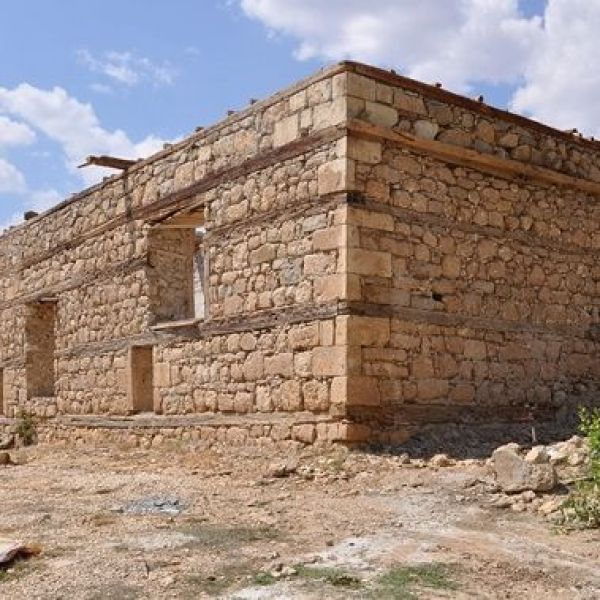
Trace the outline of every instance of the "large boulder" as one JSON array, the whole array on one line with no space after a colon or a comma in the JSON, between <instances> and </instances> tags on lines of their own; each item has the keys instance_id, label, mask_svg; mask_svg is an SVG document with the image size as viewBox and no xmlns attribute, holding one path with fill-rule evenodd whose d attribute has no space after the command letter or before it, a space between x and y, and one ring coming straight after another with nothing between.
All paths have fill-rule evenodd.
<instances>
[{"instance_id":1,"label":"large boulder","mask_svg":"<svg viewBox=\"0 0 600 600\"><path fill-rule=\"evenodd\" d=\"M529 490L542 492L551 490L557 485L557 478L554 468L551 464L526 461L521 455L517 444L507 444L496 449L492 455L494 471L498 485L506 492L513 493Z\"/></svg>"}]
</instances>

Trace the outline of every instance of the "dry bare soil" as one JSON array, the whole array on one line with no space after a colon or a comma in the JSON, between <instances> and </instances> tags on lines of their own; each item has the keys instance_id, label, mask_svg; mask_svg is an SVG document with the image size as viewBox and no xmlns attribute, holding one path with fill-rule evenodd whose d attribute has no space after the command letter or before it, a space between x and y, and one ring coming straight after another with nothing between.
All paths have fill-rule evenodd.
<instances>
[{"instance_id":1,"label":"dry bare soil","mask_svg":"<svg viewBox=\"0 0 600 600\"><path fill-rule=\"evenodd\" d=\"M18 464L0 468L0 537L42 544L42 555L15 563L0 573L0 599L43 598L60 599L211 598L401 598L600 598L600 544L597 531L562 533L538 515L490 506L493 483L483 462L469 461L438 469L415 460L408 464L399 457L340 449L216 449L191 451L173 446L145 451L114 448L72 449L39 446L12 453Z\"/></svg>"}]
</instances>

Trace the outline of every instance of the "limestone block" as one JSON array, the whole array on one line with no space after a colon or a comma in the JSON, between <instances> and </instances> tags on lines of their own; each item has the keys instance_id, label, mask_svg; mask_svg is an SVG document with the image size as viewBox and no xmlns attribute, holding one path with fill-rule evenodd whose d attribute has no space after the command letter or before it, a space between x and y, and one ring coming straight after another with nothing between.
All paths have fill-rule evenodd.
<instances>
[{"instance_id":1,"label":"limestone block","mask_svg":"<svg viewBox=\"0 0 600 600\"><path fill-rule=\"evenodd\" d=\"M315 231L312 237L312 243L314 251L324 251L336 249L344 246L346 235L346 226L342 225L336 225L328 228Z\"/></svg>"},{"instance_id":2,"label":"limestone block","mask_svg":"<svg viewBox=\"0 0 600 600\"><path fill-rule=\"evenodd\" d=\"M243 376L246 381L253 381L261 379L264 374L264 359L261 352L251 352L243 363Z\"/></svg>"},{"instance_id":3,"label":"limestone block","mask_svg":"<svg viewBox=\"0 0 600 600\"><path fill-rule=\"evenodd\" d=\"M399 110L409 113L413 113L423 115L427 112L422 98L416 95L409 94L402 90L396 89L394 93L394 106Z\"/></svg>"},{"instance_id":4,"label":"limestone block","mask_svg":"<svg viewBox=\"0 0 600 600\"><path fill-rule=\"evenodd\" d=\"M331 386L331 404L350 406L378 406L381 400L378 379L371 377L353 375L351 376L344 376L334 377Z\"/></svg>"},{"instance_id":5,"label":"limestone block","mask_svg":"<svg viewBox=\"0 0 600 600\"><path fill-rule=\"evenodd\" d=\"M347 93L347 83L348 73L339 73L332 78L332 97L337 98L342 96L345 97Z\"/></svg>"},{"instance_id":6,"label":"limestone block","mask_svg":"<svg viewBox=\"0 0 600 600\"><path fill-rule=\"evenodd\" d=\"M519 142L519 138L517 134L513 133L507 133L500 137L498 141L498 145L504 148L512 149L517 147Z\"/></svg>"},{"instance_id":7,"label":"limestone block","mask_svg":"<svg viewBox=\"0 0 600 600\"><path fill-rule=\"evenodd\" d=\"M381 162L382 156L382 144L377 141L368 140L360 138L350 138L348 145L348 156L351 158L363 163L374 164Z\"/></svg>"},{"instance_id":8,"label":"limestone block","mask_svg":"<svg viewBox=\"0 0 600 600\"><path fill-rule=\"evenodd\" d=\"M348 263L347 267L349 272L361 275L380 277L392 277L392 265L390 253L359 248L348 248Z\"/></svg>"},{"instance_id":9,"label":"limestone block","mask_svg":"<svg viewBox=\"0 0 600 600\"><path fill-rule=\"evenodd\" d=\"M280 398L279 400L281 409L287 411L298 411L302 410L302 395L300 382L297 380L290 380L283 382L280 388Z\"/></svg>"},{"instance_id":10,"label":"limestone block","mask_svg":"<svg viewBox=\"0 0 600 600\"><path fill-rule=\"evenodd\" d=\"M328 437L329 441L337 441L349 443L357 443L369 441L371 434L371 430L367 425L349 422L342 422L335 424L331 424L328 429Z\"/></svg>"},{"instance_id":11,"label":"limestone block","mask_svg":"<svg viewBox=\"0 0 600 600\"><path fill-rule=\"evenodd\" d=\"M347 350L346 346L333 346L329 347L319 347L314 350L313 359L313 372L316 377L329 376L340 376L346 374L347 364Z\"/></svg>"},{"instance_id":12,"label":"limestone block","mask_svg":"<svg viewBox=\"0 0 600 600\"><path fill-rule=\"evenodd\" d=\"M256 407L259 412L271 412L273 409L273 396L269 387L265 386L258 386L256 389Z\"/></svg>"},{"instance_id":13,"label":"limestone block","mask_svg":"<svg viewBox=\"0 0 600 600\"><path fill-rule=\"evenodd\" d=\"M273 139L273 144L275 148L282 146L291 142L299 137L299 118L297 114L294 114L275 123Z\"/></svg>"},{"instance_id":14,"label":"limestone block","mask_svg":"<svg viewBox=\"0 0 600 600\"><path fill-rule=\"evenodd\" d=\"M435 139L438 133L439 129L439 124L426 120L419 120L414 123L414 128L416 136L422 139L433 140Z\"/></svg>"},{"instance_id":15,"label":"limestone block","mask_svg":"<svg viewBox=\"0 0 600 600\"><path fill-rule=\"evenodd\" d=\"M448 397L449 385L447 380L431 379L417 381L417 401L424 402Z\"/></svg>"},{"instance_id":16,"label":"limestone block","mask_svg":"<svg viewBox=\"0 0 600 600\"><path fill-rule=\"evenodd\" d=\"M338 158L321 165L318 169L317 177L318 179L318 193L321 195L341 191L345 189L347 184L347 179L349 167L347 159L343 158Z\"/></svg>"},{"instance_id":17,"label":"limestone block","mask_svg":"<svg viewBox=\"0 0 600 600\"><path fill-rule=\"evenodd\" d=\"M335 254L328 254L320 253L318 254L311 254L304 257L304 264L303 271L305 276L309 276L320 275L332 272L335 268Z\"/></svg>"},{"instance_id":18,"label":"limestone block","mask_svg":"<svg viewBox=\"0 0 600 600\"><path fill-rule=\"evenodd\" d=\"M293 353L281 353L264 359L264 369L266 375L276 376L278 375L286 377L293 377Z\"/></svg>"},{"instance_id":19,"label":"limestone block","mask_svg":"<svg viewBox=\"0 0 600 600\"><path fill-rule=\"evenodd\" d=\"M345 98L341 97L333 101L317 105L313 108L312 117L314 129L322 129L336 125L345 122L347 113L346 102Z\"/></svg>"},{"instance_id":20,"label":"limestone block","mask_svg":"<svg viewBox=\"0 0 600 600\"><path fill-rule=\"evenodd\" d=\"M315 425L311 424L303 424L301 425L297 425L292 427L292 438L306 444L311 444L315 441L316 437L316 429Z\"/></svg>"},{"instance_id":21,"label":"limestone block","mask_svg":"<svg viewBox=\"0 0 600 600\"><path fill-rule=\"evenodd\" d=\"M321 412L327 410L329 403L329 393L327 383L314 380L303 384L302 390L305 409L314 412Z\"/></svg>"},{"instance_id":22,"label":"limestone block","mask_svg":"<svg viewBox=\"0 0 600 600\"><path fill-rule=\"evenodd\" d=\"M349 96L354 96L366 100L370 100L372 101L376 99L376 82L369 78L350 72L346 74L347 80L347 92Z\"/></svg>"},{"instance_id":23,"label":"limestone block","mask_svg":"<svg viewBox=\"0 0 600 600\"><path fill-rule=\"evenodd\" d=\"M336 299L341 299L345 297L346 285L346 277L343 273L324 276L317 279L314 284L315 302L325 302Z\"/></svg>"},{"instance_id":24,"label":"limestone block","mask_svg":"<svg viewBox=\"0 0 600 600\"><path fill-rule=\"evenodd\" d=\"M250 253L250 263L254 265L262 263L271 261L275 258L276 254L276 246L273 244L264 244L258 248Z\"/></svg>"},{"instance_id":25,"label":"limestone block","mask_svg":"<svg viewBox=\"0 0 600 600\"><path fill-rule=\"evenodd\" d=\"M291 349L295 350L302 349L311 348L319 345L320 342L319 323L313 323L308 325L298 326L291 329L289 333L289 341Z\"/></svg>"},{"instance_id":26,"label":"limestone block","mask_svg":"<svg viewBox=\"0 0 600 600\"><path fill-rule=\"evenodd\" d=\"M326 102L330 100L331 96L332 83L330 78L313 83L309 86L306 91L309 105L314 105Z\"/></svg>"},{"instance_id":27,"label":"limestone block","mask_svg":"<svg viewBox=\"0 0 600 600\"><path fill-rule=\"evenodd\" d=\"M464 357L468 359L475 360L483 360L487 357L487 353L486 346L485 342L477 340L466 340L464 348Z\"/></svg>"},{"instance_id":28,"label":"limestone block","mask_svg":"<svg viewBox=\"0 0 600 600\"><path fill-rule=\"evenodd\" d=\"M393 127L398 122L398 113L396 109L380 103L367 101L364 114L364 118L371 123L384 127Z\"/></svg>"},{"instance_id":29,"label":"limestone block","mask_svg":"<svg viewBox=\"0 0 600 600\"><path fill-rule=\"evenodd\" d=\"M434 371L433 362L430 357L424 356L419 356L412 360L410 371L411 369L411 376L416 379L429 379L434 377Z\"/></svg>"},{"instance_id":30,"label":"limestone block","mask_svg":"<svg viewBox=\"0 0 600 600\"><path fill-rule=\"evenodd\" d=\"M479 139L488 144L494 144L495 138L495 128L489 122L485 121L480 121L477 126L476 130L476 134Z\"/></svg>"},{"instance_id":31,"label":"limestone block","mask_svg":"<svg viewBox=\"0 0 600 600\"><path fill-rule=\"evenodd\" d=\"M450 129L443 131L438 135L437 139L442 142L452 145L463 147L467 147L471 145L472 140L472 136L468 133L462 130L458 129Z\"/></svg>"},{"instance_id":32,"label":"limestone block","mask_svg":"<svg viewBox=\"0 0 600 600\"><path fill-rule=\"evenodd\" d=\"M336 318L336 345L344 345L374 347L382 347L387 345L390 340L390 319L386 318L365 316L342 316Z\"/></svg>"},{"instance_id":33,"label":"limestone block","mask_svg":"<svg viewBox=\"0 0 600 600\"><path fill-rule=\"evenodd\" d=\"M394 218L392 215L380 212L370 210L366 210L353 207L349 207L347 214L347 223L369 228L387 231L394 231Z\"/></svg>"},{"instance_id":34,"label":"limestone block","mask_svg":"<svg viewBox=\"0 0 600 600\"><path fill-rule=\"evenodd\" d=\"M161 387L166 387L171 384L170 373L170 368L168 363L161 362L157 362L154 366L154 385Z\"/></svg>"},{"instance_id":35,"label":"limestone block","mask_svg":"<svg viewBox=\"0 0 600 600\"><path fill-rule=\"evenodd\" d=\"M475 397L475 389L473 385L469 384L456 384L450 391L450 400L455 403L462 404L468 404L472 403Z\"/></svg>"}]
</instances>

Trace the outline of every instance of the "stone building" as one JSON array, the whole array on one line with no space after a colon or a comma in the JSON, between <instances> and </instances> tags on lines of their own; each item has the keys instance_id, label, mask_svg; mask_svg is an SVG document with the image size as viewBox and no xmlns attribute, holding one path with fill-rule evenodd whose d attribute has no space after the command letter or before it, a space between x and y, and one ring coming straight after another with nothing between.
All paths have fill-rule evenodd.
<instances>
[{"instance_id":1,"label":"stone building","mask_svg":"<svg viewBox=\"0 0 600 600\"><path fill-rule=\"evenodd\" d=\"M0 237L0 400L5 426L22 411L37 415L47 437L113 435L144 443L169 437L237 442L263 439L400 441L424 423L489 422L533 418L556 419L578 404L600 399L600 319L600 144L374 67L344 61L181 141L12 229Z\"/></svg>"}]
</instances>

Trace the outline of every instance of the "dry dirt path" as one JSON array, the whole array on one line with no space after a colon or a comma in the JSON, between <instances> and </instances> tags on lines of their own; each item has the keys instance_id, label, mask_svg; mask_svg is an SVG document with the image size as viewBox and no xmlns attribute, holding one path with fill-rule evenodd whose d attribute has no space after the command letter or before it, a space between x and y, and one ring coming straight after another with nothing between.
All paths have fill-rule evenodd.
<instances>
[{"instance_id":1,"label":"dry dirt path","mask_svg":"<svg viewBox=\"0 0 600 600\"><path fill-rule=\"evenodd\" d=\"M19 562L0 575L0 599L83 599L226 598L249 599L316 598L587 598L600 598L600 543L597 532L557 533L549 522L530 514L489 507L490 476L481 462L437 469L402 463L400 458L348 452L344 449L279 451L263 449L185 451L177 448L147 451L111 449L69 450L53 447L35 447L17 454L18 465L0 468L0 537L40 543L44 551L39 557ZM286 462L292 472L273 478L273 463Z\"/></svg>"}]
</instances>

